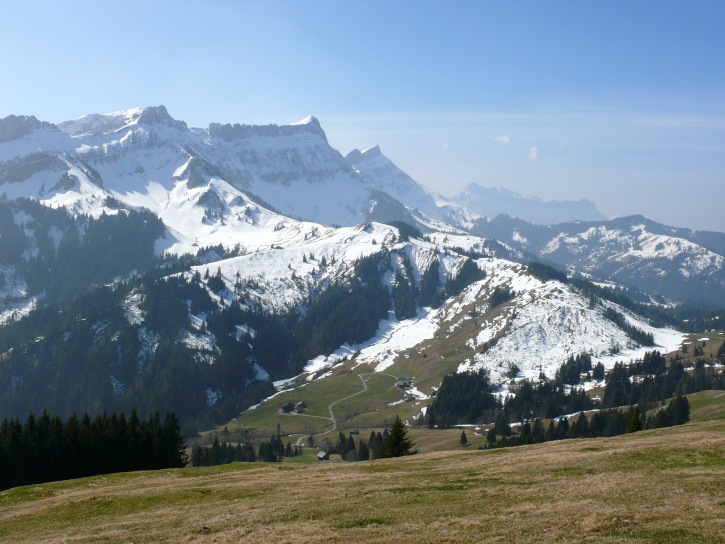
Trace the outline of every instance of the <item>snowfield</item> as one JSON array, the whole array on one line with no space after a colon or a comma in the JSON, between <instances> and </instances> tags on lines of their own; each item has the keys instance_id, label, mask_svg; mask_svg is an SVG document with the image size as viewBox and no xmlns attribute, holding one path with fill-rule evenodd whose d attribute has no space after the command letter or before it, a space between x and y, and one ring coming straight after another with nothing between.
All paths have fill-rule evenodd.
<instances>
[{"instance_id":1,"label":"snowfield","mask_svg":"<svg viewBox=\"0 0 725 544\"><path fill-rule=\"evenodd\" d=\"M602 309L590 307L589 301L567 286L556 281L542 282L526 273L521 265L495 259L483 262L489 275L487 279L470 287L466 296L471 297L478 290L478 296L499 286L507 287L516 293L514 300L504 305L499 313L490 323L484 326L473 347L477 349L484 348L484 344L502 335L492 346L479 352L467 363L460 366L459 372L484 368L489 371L493 382L501 384L507 381L506 374L515 363L520 369L519 378L536 379L541 372L551 379L559 366L571 356L584 352L591 354L594 361L601 361L609 368L618 360L628 360L640 357L648 350L669 351L680 344L685 335L668 329L657 329L628 315L629 323L655 335L656 348L642 348L613 323L604 317ZM622 314L627 311L616 306Z\"/></svg>"}]
</instances>

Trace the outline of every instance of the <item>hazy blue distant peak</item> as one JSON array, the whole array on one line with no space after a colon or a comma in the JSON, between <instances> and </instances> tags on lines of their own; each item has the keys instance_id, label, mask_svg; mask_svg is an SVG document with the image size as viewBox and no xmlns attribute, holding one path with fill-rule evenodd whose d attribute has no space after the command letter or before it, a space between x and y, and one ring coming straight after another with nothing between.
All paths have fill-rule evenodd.
<instances>
[{"instance_id":1,"label":"hazy blue distant peak","mask_svg":"<svg viewBox=\"0 0 725 544\"><path fill-rule=\"evenodd\" d=\"M380 146L376 145L366 150L362 151L358 149L354 149L346 155L346 159L352 163L358 163L369 160L374 158L383 156Z\"/></svg>"},{"instance_id":2,"label":"hazy blue distant peak","mask_svg":"<svg viewBox=\"0 0 725 544\"><path fill-rule=\"evenodd\" d=\"M15 140L24 136L35 130L42 128L57 128L53 125L46 122L40 121L34 116L22 116L10 115L0 120L0 143Z\"/></svg>"},{"instance_id":3,"label":"hazy blue distant peak","mask_svg":"<svg viewBox=\"0 0 725 544\"><path fill-rule=\"evenodd\" d=\"M463 194L474 196L491 196L491 194L496 193L513 198L537 201L542 203L542 199L534 196L525 195L502 187L484 187L476 183L469 183L463 191Z\"/></svg>"},{"instance_id":4,"label":"hazy blue distant peak","mask_svg":"<svg viewBox=\"0 0 725 544\"><path fill-rule=\"evenodd\" d=\"M459 195L451 200L455 203L472 213L487 217L495 217L501 214L519 218L537 224L547 225L579 220L584 221L592 221L605 220L606 218L596 207L594 203L585 199L574 201L567 200L559 201L544 201L539 198L519 194L504 188L491 188L472 183Z\"/></svg>"}]
</instances>

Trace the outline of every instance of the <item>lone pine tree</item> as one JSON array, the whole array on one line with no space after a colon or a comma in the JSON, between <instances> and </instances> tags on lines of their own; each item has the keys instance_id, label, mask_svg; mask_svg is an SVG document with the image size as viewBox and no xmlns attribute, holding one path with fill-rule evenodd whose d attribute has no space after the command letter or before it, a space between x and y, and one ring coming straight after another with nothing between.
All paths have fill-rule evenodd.
<instances>
[{"instance_id":1,"label":"lone pine tree","mask_svg":"<svg viewBox=\"0 0 725 544\"><path fill-rule=\"evenodd\" d=\"M399 457L410 454L410 448L414 445L411 440L407 437L407 430L398 416L396 416L394 421L387 434L383 442L381 450L381 458Z\"/></svg>"}]
</instances>

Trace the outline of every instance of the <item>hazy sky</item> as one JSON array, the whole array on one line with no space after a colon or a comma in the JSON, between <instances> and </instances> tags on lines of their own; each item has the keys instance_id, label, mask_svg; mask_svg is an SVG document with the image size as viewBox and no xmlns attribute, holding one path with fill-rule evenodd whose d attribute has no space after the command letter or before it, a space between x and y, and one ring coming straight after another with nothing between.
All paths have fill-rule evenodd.
<instances>
[{"instance_id":1,"label":"hazy sky","mask_svg":"<svg viewBox=\"0 0 725 544\"><path fill-rule=\"evenodd\" d=\"M592 199L608 217L639 213L671 225L725 231L725 1L546 2L426 1L139 1L107 2L0 0L0 116L25 113L52 122L146 105L165 104L173 117L204 128L211 122L290 123L312 113L319 118L331 144L342 153L379 144L386 155L421 183L445 196L455 194L471 182L504 188L547 199Z\"/></svg>"}]
</instances>

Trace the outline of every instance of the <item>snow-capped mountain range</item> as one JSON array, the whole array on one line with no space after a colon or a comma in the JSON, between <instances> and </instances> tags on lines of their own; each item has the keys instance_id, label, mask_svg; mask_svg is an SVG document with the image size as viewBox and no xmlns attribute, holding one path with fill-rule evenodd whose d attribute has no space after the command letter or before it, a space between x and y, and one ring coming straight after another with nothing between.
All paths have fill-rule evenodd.
<instances>
[{"instance_id":1,"label":"snow-capped mountain range","mask_svg":"<svg viewBox=\"0 0 725 544\"><path fill-rule=\"evenodd\" d=\"M461 361L460 370L485 367L499 383L514 363L525 376L553 373L566 357L585 351L611 365L617 355L631 358L646 348L604 314L613 307L635 328L651 334L658 349L671 350L683 340L679 332L651 327L646 320L608 301L595 302L570 284L536 278L521 264L534 257L557 263L597 279L606 278L677 300L705 288L720 297L725 291L721 237L673 229L640 219L542 226L509 217L484 218L486 193L473 188L454 201L432 194L391 162L377 147L344 156L330 146L318 120L311 116L289 126L211 125L206 129L190 128L160 106L85 117L53 126L29 116L0 119L0 187L6 217L0 217L0 323L8 328L47 300L62 304L71 291L44 289L40 278L54 275L66 247L82 257L95 239L112 241L107 217L128 218L137 239L120 242L112 261L99 254L106 275L90 276L88 281L112 286L121 302L105 314L79 311L73 322L90 361L103 349L115 353L99 373L109 384L95 401L108 410L135 401L152 374L162 372L169 339L178 339L202 368L183 388L186 395L202 395L210 409L225 399L237 410L251 384L300 370L318 379L321 366L333 366L349 358L382 371L407 351L467 328L460 348L471 352ZM68 336L32 327L15 341L0 336L10 366L0 373L0 390L16 400L30 383L46 383L32 370L43 352L50 369ZM372 313L364 311L368 323L320 341L321 331L264 345L266 334L285 336L284 328L304 328L333 294L333 286L360 300L380 296L376 330L368 331ZM176 299L177 330L164 327L162 305L150 291L154 279L135 284L130 279L148 270L150 261L125 262L129 244L147 247L143 255L178 259L166 276ZM590 220L598 213L593 206L547 206L533 200L522 207L557 214L586 208ZM213 372L207 369L244 360L243 371ZM493 304L494 293L504 288L511 296L504 304ZM130 338L139 362L135 363L122 339ZM30 198L34 203L12 204Z\"/></svg>"},{"instance_id":2,"label":"snow-capped mountain range","mask_svg":"<svg viewBox=\"0 0 725 544\"><path fill-rule=\"evenodd\" d=\"M97 214L102 210L106 199L111 197L129 206L147 208L161 216L183 205L188 191L215 179L266 202L273 202L275 208L286 215L329 224L356 224L362 222L369 211L371 190L340 154L330 147L317 120L311 117L290 126L209 125L208 129L188 129L185 123L175 120L161 107L127 110L102 116L92 115L56 126L38 125L33 119L26 119L28 131L12 141L5 142L1 151L3 189L8 197L33 196L48 205L62 205L78 212ZM220 204L219 199L210 196L201 203L215 209Z\"/></svg>"},{"instance_id":3,"label":"snow-capped mountain range","mask_svg":"<svg viewBox=\"0 0 725 544\"><path fill-rule=\"evenodd\" d=\"M664 226L640 216L633 216L607 221L579 221L546 226L535 225L505 216L500 216L491 220L479 220L469 231L475 234L495 238L516 248L575 272L582 273L601 281L610 281L634 287L651 294L657 294L676 301L690 300L709 300L725 302L725 235L721 233L696 232Z\"/></svg>"}]
</instances>

